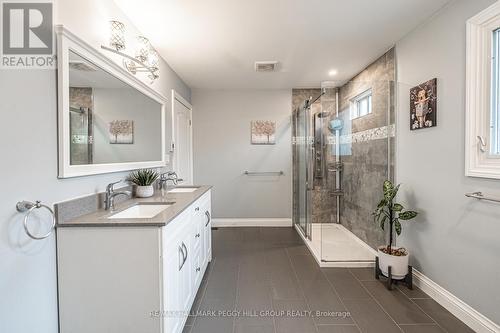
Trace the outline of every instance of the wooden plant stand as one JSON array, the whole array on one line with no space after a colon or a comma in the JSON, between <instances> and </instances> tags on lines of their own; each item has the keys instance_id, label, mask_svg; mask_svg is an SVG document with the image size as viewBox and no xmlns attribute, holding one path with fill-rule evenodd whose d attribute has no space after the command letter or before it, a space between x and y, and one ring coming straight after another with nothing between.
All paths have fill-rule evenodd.
<instances>
[{"instance_id":1,"label":"wooden plant stand","mask_svg":"<svg viewBox=\"0 0 500 333\"><path fill-rule=\"evenodd\" d=\"M392 276L391 270L391 266L388 266L388 275L386 278L385 276L380 269L379 264L379 259L380 258L376 257L375 273L375 277L378 281L379 280L381 275L387 279L385 284L388 290L392 290L394 284L402 283L405 284L411 291L413 288L412 265L408 265L408 272L404 278L402 279L393 279Z\"/></svg>"}]
</instances>

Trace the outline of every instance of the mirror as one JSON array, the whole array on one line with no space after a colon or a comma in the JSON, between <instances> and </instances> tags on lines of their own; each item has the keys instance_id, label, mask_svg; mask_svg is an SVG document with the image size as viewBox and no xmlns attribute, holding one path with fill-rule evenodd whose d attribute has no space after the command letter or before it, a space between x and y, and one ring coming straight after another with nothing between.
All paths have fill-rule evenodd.
<instances>
[{"instance_id":1,"label":"mirror","mask_svg":"<svg viewBox=\"0 0 500 333\"><path fill-rule=\"evenodd\" d=\"M161 104L114 77L72 51L69 52L69 89L70 137L70 165L136 162L160 160L162 156L161 145Z\"/></svg>"},{"instance_id":2,"label":"mirror","mask_svg":"<svg viewBox=\"0 0 500 333\"><path fill-rule=\"evenodd\" d=\"M69 40L62 30L60 41L61 46L59 60L59 92L60 96L59 107L59 149L60 159L59 174L60 178L128 170L149 167L160 167L165 165L164 156L165 119L164 115L165 101L150 88L96 51L90 49L74 37Z\"/></svg>"}]
</instances>

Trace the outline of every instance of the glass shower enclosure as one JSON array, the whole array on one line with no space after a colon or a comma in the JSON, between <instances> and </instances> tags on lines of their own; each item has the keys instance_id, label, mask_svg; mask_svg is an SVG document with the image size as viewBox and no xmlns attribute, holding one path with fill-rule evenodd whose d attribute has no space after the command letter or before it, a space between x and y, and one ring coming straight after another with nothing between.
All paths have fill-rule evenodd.
<instances>
[{"instance_id":1,"label":"glass shower enclosure","mask_svg":"<svg viewBox=\"0 0 500 333\"><path fill-rule=\"evenodd\" d=\"M318 260L327 265L345 264L362 266L373 264L376 248L384 243L385 234L373 221L371 213L379 201L384 180L392 178L394 166L394 149L395 129L394 125L395 91L394 50L390 50L377 60L347 82L324 82L319 89L294 89L292 93L294 109L292 113L293 151L293 222Z\"/></svg>"}]
</instances>

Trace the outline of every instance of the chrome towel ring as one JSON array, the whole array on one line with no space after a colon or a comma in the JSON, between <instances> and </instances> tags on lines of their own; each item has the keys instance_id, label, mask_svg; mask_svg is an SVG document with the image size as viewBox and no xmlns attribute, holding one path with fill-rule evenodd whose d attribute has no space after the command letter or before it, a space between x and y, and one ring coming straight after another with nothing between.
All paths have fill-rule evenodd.
<instances>
[{"instance_id":1,"label":"chrome towel ring","mask_svg":"<svg viewBox=\"0 0 500 333\"><path fill-rule=\"evenodd\" d=\"M23 223L25 231L29 237L33 239L38 240L44 239L50 236L56 225L56 221L54 213L52 209L49 206L42 204L39 200L34 203L27 201L21 201L16 204L16 208L18 212L26 212ZM44 208L50 212L52 219L52 224L50 230L45 234L41 236L36 236L32 234L29 230L28 225L28 221L30 216L34 209L39 209Z\"/></svg>"}]
</instances>

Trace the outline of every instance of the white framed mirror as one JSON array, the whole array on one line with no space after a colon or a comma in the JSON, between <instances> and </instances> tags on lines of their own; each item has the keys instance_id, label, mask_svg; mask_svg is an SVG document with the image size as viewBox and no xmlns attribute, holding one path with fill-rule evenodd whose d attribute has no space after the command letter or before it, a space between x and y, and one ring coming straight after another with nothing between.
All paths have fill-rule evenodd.
<instances>
[{"instance_id":1,"label":"white framed mirror","mask_svg":"<svg viewBox=\"0 0 500 333\"><path fill-rule=\"evenodd\" d=\"M147 85L130 74L120 66L80 39L62 26L57 26L58 88L58 152L59 156L58 177L65 178L131 170L142 168L162 167L166 165L165 156L165 111L167 100Z\"/></svg>"}]
</instances>

